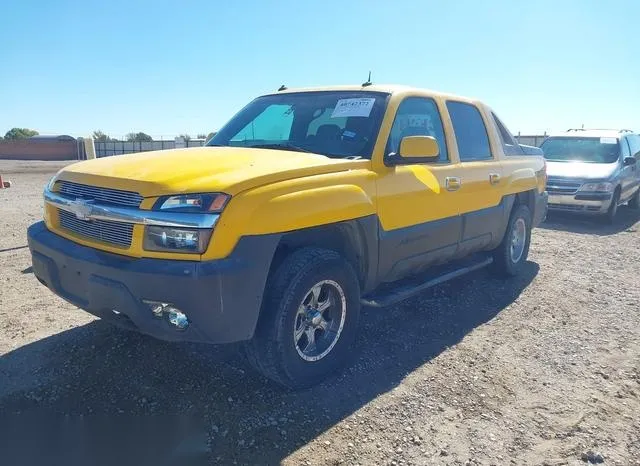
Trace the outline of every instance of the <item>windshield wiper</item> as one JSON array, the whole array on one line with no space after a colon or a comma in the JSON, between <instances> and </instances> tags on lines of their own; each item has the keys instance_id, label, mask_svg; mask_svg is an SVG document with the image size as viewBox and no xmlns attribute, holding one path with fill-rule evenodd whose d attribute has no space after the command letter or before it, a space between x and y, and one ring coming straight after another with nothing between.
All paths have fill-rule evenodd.
<instances>
[{"instance_id":1,"label":"windshield wiper","mask_svg":"<svg viewBox=\"0 0 640 466\"><path fill-rule=\"evenodd\" d=\"M270 144L259 144L248 146L247 147L253 148L274 149L278 149L308 153L312 153L312 151L308 150L292 144L286 143L274 143Z\"/></svg>"}]
</instances>

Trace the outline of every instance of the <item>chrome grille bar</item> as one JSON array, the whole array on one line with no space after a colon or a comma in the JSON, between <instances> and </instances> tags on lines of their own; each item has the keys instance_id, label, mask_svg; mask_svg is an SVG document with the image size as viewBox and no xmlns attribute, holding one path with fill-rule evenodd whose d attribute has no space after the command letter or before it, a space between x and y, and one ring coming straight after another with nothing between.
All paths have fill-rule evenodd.
<instances>
[{"instance_id":1,"label":"chrome grille bar","mask_svg":"<svg viewBox=\"0 0 640 466\"><path fill-rule=\"evenodd\" d=\"M94 204L87 201L70 199L45 188L44 195L45 202L67 212L73 214L82 221L95 220L101 220L118 223L163 226L181 228L213 228L219 219L219 214L207 213L190 213L143 210L135 208L114 206L101 204Z\"/></svg>"},{"instance_id":2,"label":"chrome grille bar","mask_svg":"<svg viewBox=\"0 0 640 466\"><path fill-rule=\"evenodd\" d=\"M131 247L133 228L133 224L127 224L102 220L88 221L80 220L72 213L59 209L59 214L60 226L64 229L82 236L94 239L103 242L126 248Z\"/></svg>"},{"instance_id":3,"label":"chrome grille bar","mask_svg":"<svg viewBox=\"0 0 640 466\"><path fill-rule=\"evenodd\" d=\"M549 194L575 194L583 184L582 181L576 180L566 179L554 177L548 177L547 182L546 188Z\"/></svg>"},{"instance_id":4,"label":"chrome grille bar","mask_svg":"<svg viewBox=\"0 0 640 466\"><path fill-rule=\"evenodd\" d=\"M73 198L80 198L105 203L130 207L139 207L143 199L139 193L128 191L85 185L67 181L58 181L60 195Z\"/></svg>"}]
</instances>

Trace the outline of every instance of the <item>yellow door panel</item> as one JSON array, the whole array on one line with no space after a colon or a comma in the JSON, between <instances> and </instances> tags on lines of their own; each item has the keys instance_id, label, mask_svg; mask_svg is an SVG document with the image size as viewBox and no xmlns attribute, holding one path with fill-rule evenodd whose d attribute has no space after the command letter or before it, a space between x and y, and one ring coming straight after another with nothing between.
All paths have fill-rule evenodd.
<instances>
[{"instance_id":1,"label":"yellow door panel","mask_svg":"<svg viewBox=\"0 0 640 466\"><path fill-rule=\"evenodd\" d=\"M503 170L499 162L492 160L461 163L460 173L462 185L460 189L460 208L462 214L477 211L498 205L500 203L503 193Z\"/></svg>"},{"instance_id":2,"label":"yellow door panel","mask_svg":"<svg viewBox=\"0 0 640 466\"><path fill-rule=\"evenodd\" d=\"M387 231L442 219L458 215L460 210L459 193L446 190L446 177L456 177L460 170L454 165L432 165L420 164L414 165L396 166L379 175L377 183L378 214L383 228Z\"/></svg>"}]
</instances>

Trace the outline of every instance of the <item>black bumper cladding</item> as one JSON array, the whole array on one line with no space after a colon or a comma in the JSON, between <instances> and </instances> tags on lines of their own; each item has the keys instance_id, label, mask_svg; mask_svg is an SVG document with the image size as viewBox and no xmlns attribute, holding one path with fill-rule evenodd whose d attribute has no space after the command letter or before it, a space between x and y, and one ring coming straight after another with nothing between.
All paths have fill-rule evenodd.
<instances>
[{"instance_id":1,"label":"black bumper cladding","mask_svg":"<svg viewBox=\"0 0 640 466\"><path fill-rule=\"evenodd\" d=\"M548 194L546 191L536 196L536 201L534 217L533 222L533 227L539 226L546 218L548 210Z\"/></svg>"},{"instance_id":2,"label":"black bumper cladding","mask_svg":"<svg viewBox=\"0 0 640 466\"><path fill-rule=\"evenodd\" d=\"M227 343L250 339L254 333L262 301L262 296L272 257L279 240L279 235L270 235L242 238L229 258L206 262L132 258L104 252L77 244L50 232L42 221L31 226L28 231L28 241L32 256L34 273L39 280L55 293L71 303L97 316L121 326L165 340L216 343ZM190 325L186 330L179 331L165 319L155 317L148 306L141 301L146 300L171 303L187 315Z\"/></svg>"}]
</instances>

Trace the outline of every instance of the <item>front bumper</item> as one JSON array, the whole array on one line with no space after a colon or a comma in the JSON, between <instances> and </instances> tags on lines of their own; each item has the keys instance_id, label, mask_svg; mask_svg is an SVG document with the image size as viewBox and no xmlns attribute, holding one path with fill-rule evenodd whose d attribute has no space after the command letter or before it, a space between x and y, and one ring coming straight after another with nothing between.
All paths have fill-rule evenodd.
<instances>
[{"instance_id":1,"label":"front bumper","mask_svg":"<svg viewBox=\"0 0 640 466\"><path fill-rule=\"evenodd\" d=\"M549 194L549 201L548 209L554 211L577 212L595 214L601 214L606 213L610 206L612 197L611 193L579 193L569 195L565 194Z\"/></svg>"},{"instance_id":2,"label":"front bumper","mask_svg":"<svg viewBox=\"0 0 640 466\"><path fill-rule=\"evenodd\" d=\"M35 276L57 295L90 313L121 326L165 340L216 343L227 343L250 339L253 335L258 319L264 289L272 257L279 240L279 235L270 235L242 238L229 258L207 262L134 258L108 253L80 245L57 235L48 230L42 221L31 226L27 232ZM148 306L142 303L142 299L171 303L187 315L190 324L186 330L181 331L172 326L164 319L154 317Z\"/></svg>"}]
</instances>

